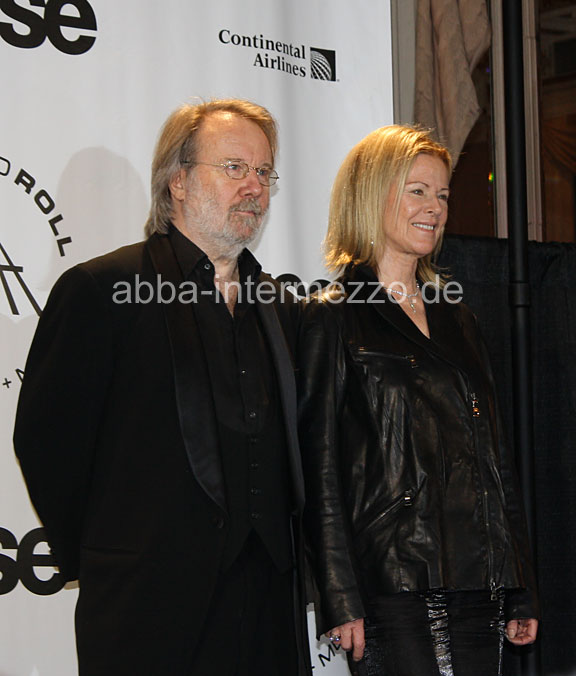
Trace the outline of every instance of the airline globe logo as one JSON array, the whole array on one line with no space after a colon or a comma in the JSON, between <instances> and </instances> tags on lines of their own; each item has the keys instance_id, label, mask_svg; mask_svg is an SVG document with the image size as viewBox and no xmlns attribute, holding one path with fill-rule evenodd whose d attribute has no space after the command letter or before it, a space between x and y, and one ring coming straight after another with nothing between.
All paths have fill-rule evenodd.
<instances>
[{"instance_id":1,"label":"airline globe logo","mask_svg":"<svg viewBox=\"0 0 576 676\"><path fill-rule=\"evenodd\" d=\"M334 81L336 80L336 55L335 51L312 47L310 50L311 56L310 60L311 66L311 78L316 79Z\"/></svg>"},{"instance_id":2,"label":"airline globe logo","mask_svg":"<svg viewBox=\"0 0 576 676\"><path fill-rule=\"evenodd\" d=\"M336 82L336 52L332 50L281 41L261 33L250 35L244 35L233 31L228 28L219 30L218 39L220 43L229 47L235 47L250 50L251 66L277 71L291 76Z\"/></svg>"}]
</instances>

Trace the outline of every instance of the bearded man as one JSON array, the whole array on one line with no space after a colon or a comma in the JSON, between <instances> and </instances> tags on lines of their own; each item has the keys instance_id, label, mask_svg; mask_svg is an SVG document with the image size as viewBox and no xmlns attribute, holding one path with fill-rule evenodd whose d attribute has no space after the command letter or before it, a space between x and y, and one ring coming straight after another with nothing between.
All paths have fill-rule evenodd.
<instances>
[{"instance_id":1,"label":"bearded man","mask_svg":"<svg viewBox=\"0 0 576 676\"><path fill-rule=\"evenodd\" d=\"M57 281L41 318L27 362L16 421L15 448L34 505L42 522L57 565L66 580L80 580L76 615L76 637L80 676L292 676L311 673L306 632L300 533L303 487L296 432L292 351L297 331L298 305L262 269L246 247L258 233L269 205L270 188L278 178L274 165L277 142L276 124L267 110L251 102L230 99L180 107L167 119L159 138L152 166L152 207L146 227L147 240L73 267Z\"/></svg>"}]
</instances>

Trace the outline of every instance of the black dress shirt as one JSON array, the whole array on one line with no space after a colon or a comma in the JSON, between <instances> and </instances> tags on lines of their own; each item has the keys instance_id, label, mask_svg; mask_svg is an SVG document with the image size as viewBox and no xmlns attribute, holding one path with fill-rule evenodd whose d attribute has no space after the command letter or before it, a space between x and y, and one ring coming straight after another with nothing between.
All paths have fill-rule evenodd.
<instances>
[{"instance_id":1,"label":"black dress shirt","mask_svg":"<svg viewBox=\"0 0 576 676\"><path fill-rule=\"evenodd\" d=\"M259 534L279 570L285 570L292 562L289 525L288 469L285 430L271 355L255 304L256 293L261 267L251 253L245 249L238 259L240 286L232 317L224 299L214 284L215 266L200 248L173 227L170 233L170 240L185 280L195 285L196 297L194 308L211 380L211 392L217 417L221 456L226 487L228 511L228 532L223 561L224 569L235 560L252 528Z\"/></svg>"}]
</instances>

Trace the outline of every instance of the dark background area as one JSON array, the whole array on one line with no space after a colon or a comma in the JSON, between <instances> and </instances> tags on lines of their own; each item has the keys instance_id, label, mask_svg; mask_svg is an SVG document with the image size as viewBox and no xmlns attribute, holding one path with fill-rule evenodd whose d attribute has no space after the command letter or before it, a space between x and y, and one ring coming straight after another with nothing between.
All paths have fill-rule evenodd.
<instances>
[{"instance_id":1,"label":"dark background area","mask_svg":"<svg viewBox=\"0 0 576 676\"><path fill-rule=\"evenodd\" d=\"M576 245L530 242L528 246L530 273L531 307L531 336L533 376L535 496L535 547L542 611L540 636L538 642L543 675L548 676L573 676L576 672L576 479L576 294L573 279L576 269ZM508 423L509 439L513 439L514 402L512 389L511 326L508 283L508 240L447 234L439 261L464 288L464 300L476 314L491 354L504 422ZM505 676L519 675L521 652L507 646L505 653Z\"/></svg>"}]
</instances>

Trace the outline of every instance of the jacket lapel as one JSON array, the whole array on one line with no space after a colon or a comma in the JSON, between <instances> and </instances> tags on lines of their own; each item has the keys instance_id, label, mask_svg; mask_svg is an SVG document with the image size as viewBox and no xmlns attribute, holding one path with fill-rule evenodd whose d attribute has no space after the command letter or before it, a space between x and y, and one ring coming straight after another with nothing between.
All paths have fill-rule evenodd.
<instances>
[{"instance_id":1,"label":"jacket lapel","mask_svg":"<svg viewBox=\"0 0 576 676\"><path fill-rule=\"evenodd\" d=\"M374 304L374 307L379 314L412 342L416 343L426 351L430 350L432 340L424 335L402 309L399 304L388 298L386 292L381 292L378 296L378 302Z\"/></svg>"},{"instance_id":2,"label":"jacket lapel","mask_svg":"<svg viewBox=\"0 0 576 676\"><path fill-rule=\"evenodd\" d=\"M393 301L384 290L376 288L378 283L372 272L365 268L360 267L356 269L352 268L343 280L345 284L349 284L348 292L353 293L355 286L359 282L363 283L356 297L358 301L370 304L380 316L393 326L409 340L427 352L432 353L464 372L469 371L471 355L467 350L461 325L457 318L458 313L453 305L440 299L426 303L426 312L430 335L429 339L422 333L398 303Z\"/></svg>"},{"instance_id":3,"label":"jacket lapel","mask_svg":"<svg viewBox=\"0 0 576 676\"><path fill-rule=\"evenodd\" d=\"M470 370L470 366L476 358L467 348L467 343L464 339L463 329L457 318L457 313L453 305L442 300L428 303L426 309L430 338L426 337L398 304L386 298L383 302L374 305L379 314L389 322L408 339L426 351L435 355L465 373Z\"/></svg>"},{"instance_id":4,"label":"jacket lapel","mask_svg":"<svg viewBox=\"0 0 576 676\"><path fill-rule=\"evenodd\" d=\"M194 310L194 303L184 304L176 301L162 305L171 348L177 406L184 446L195 478L206 493L222 510L226 511L226 504L223 474L220 455L218 451L218 434L210 381ZM170 281L177 289L184 280L168 238L161 235L153 235L146 244L156 273L161 276L162 281Z\"/></svg>"},{"instance_id":5,"label":"jacket lapel","mask_svg":"<svg viewBox=\"0 0 576 676\"><path fill-rule=\"evenodd\" d=\"M258 303L257 307L268 342L278 380L287 437L290 468L293 480L293 487L295 502L299 512L304 507L304 483L298 441L296 425L297 413L295 380L291 357L282 328L279 321L274 304Z\"/></svg>"},{"instance_id":6,"label":"jacket lapel","mask_svg":"<svg viewBox=\"0 0 576 676\"><path fill-rule=\"evenodd\" d=\"M432 341L432 349L441 357L463 372L469 374L475 369L474 365L479 366L482 372L481 347L477 341L471 341L467 339L468 333L462 323L463 314L457 304L448 303L443 301L427 305L427 315Z\"/></svg>"}]
</instances>

